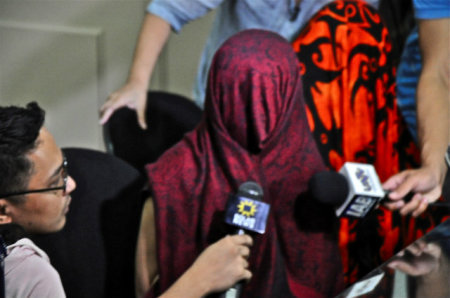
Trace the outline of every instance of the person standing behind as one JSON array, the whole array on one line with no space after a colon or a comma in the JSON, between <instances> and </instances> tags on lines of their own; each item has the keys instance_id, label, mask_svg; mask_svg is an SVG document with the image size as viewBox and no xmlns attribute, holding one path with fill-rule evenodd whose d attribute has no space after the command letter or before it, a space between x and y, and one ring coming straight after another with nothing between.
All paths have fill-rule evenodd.
<instances>
[{"instance_id":1,"label":"person standing behind","mask_svg":"<svg viewBox=\"0 0 450 298\"><path fill-rule=\"evenodd\" d=\"M422 148L422 167L420 168L420 152L407 130L396 103L395 84L395 69L389 32L380 15L363 1L341 0L330 3L312 18L293 44L300 62L310 127L325 163L334 170L339 170L346 161L374 164L381 181L387 181L385 187L398 177L407 177L400 193L392 194L403 197L408 191L405 186L417 194L412 201L403 207L400 212L392 212L383 206L370 214L364 221L347 218L340 218L340 244L347 284L352 283L359 279L434 226L441 215L426 213L416 219L423 210L421 205L412 206L421 195L425 196L429 201L438 200L442 184L438 175L445 173L442 141L446 142L447 135L439 128L449 120L440 118L446 114L446 110L440 111L436 118L442 122L434 127L438 129L423 132L428 144ZM431 192L420 186L431 182ZM424 123L424 127L434 129L432 119L430 123ZM414 167L419 169L402 171ZM409 212L413 216L404 216ZM435 140L438 135L442 140Z\"/></svg>"},{"instance_id":2,"label":"person standing behind","mask_svg":"<svg viewBox=\"0 0 450 298\"><path fill-rule=\"evenodd\" d=\"M145 18L143 22L133 61L126 84L109 96L107 101L101 108L100 124L105 124L116 109L126 106L136 110L139 124L144 130L147 126L145 115L148 83L159 55L169 36L171 29L177 32L187 23L203 16L208 12L217 8L216 15L212 29L203 51L198 70L194 93L195 102L203 108L207 75L213 55L219 47L227 38L240 31L247 29L263 29L276 32L290 41L296 37L301 29L316 12L322 7L334 0L232 0L228 1L218 0L196 0L192 1L178 0L169 1L155 0L149 4ZM366 0L371 5L377 8L379 0Z\"/></svg>"},{"instance_id":3,"label":"person standing behind","mask_svg":"<svg viewBox=\"0 0 450 298\"><path fill-rule=\"evenodd\" d=\"M447 166L444 158L447 148L450 143L450 13L450 2L446 0L427 1L423 0L414 0L413 3L418 26L411 34L407 41L399 67L397 80L398 86L398 100L399 106L409 126L410 131L418 143L421 150L421 167L417 169L404 171L391 177L383 184L384 188L391 191L389 197L396 202L386 205L393 210L400 210L401 214L412 213L415 217L425 211L429 203L436 201L441 196L443 183L447 170ZM415 193L411 201L407 203L402 199L410 192Z\"/></svg>"}]
</instances>

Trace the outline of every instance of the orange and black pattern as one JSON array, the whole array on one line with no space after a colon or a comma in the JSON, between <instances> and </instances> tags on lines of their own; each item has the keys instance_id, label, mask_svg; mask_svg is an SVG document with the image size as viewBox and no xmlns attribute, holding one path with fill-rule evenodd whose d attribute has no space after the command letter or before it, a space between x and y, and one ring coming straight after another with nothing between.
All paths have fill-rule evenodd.
<instances>
[{"instance_id":1,"label":"orange and black pattern","mask_svg":"<svg viewBox=\"0 0 450 298\"><path fill-rule=\"evenodd\" d=\"M404 168L418 167L419 153L407 131L396 104L395 81L395 69L392 65L391 51L392 47L387 29L383 24L378 13L363 1L340 1L335 1L321 9L302 31L293 44L299 60L303 80L309 125L324 160L331 169L339 170L345 161L350 161L373 164L382 182ZM410 217L402 217L382 207L363 220L340 219L339 242L347 283L352 283L393 255L393 254L425 233L436 224L430 216L426 214L415 220Z\"/></svg>"}]
</instances>

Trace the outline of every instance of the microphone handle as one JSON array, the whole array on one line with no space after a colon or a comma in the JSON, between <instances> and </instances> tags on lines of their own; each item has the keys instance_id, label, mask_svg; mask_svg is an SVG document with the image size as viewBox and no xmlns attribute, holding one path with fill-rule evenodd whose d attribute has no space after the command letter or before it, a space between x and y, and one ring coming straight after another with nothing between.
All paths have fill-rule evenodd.
<instances>
[{"instance_id":1,"label":"microphone handle","mask_svg":"<svg viewBox=\"0 0 450 298\"><path fill-rule=\"evenodd\" d=\"M244 282L243 281L239 281L233 286L227 290L226 291L223 296L223 298L239 298L241 294ZM238 229L237 233L235 234L240 235L246 234L244 233L246 232L242 229Z\"/></svg>"},{"instance_id":2,"label":"microphone handle","mask_svg":"<svg viewBox=\"0 0 450 298\"><path fill-rule=\"evenodd\" d=\"M243 285L243 281L241 281L237 283L232 287L227 290L224 295L224 298L236 298L240 297L242 290Z\"/></svg>"}]
</instances>

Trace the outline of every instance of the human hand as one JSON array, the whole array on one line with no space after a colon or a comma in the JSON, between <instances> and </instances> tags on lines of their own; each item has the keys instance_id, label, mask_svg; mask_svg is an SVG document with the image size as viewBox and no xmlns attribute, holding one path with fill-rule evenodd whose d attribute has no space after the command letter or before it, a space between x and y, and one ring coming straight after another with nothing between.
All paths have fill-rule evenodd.
<instances>
[{"instance_id":1,"label":"human hand","mask_svg":"<svg viewBox=\"0 0 450 298\"><path fill-rule=\"evenodd\" d=\"M423 241L419 240L412 244L398 254L394 260L389 262L388 267L399 270L411 276L421 276L426 275L438 269L439 265L439 259L441 255L442 251L440 247L436 244L432 243L427 243Z\"/></svg>"},{"instance_id":2,"label":"human hand","mask_svg":"<svg viewBox=\"0 0 450 298\"><path fill-rule=\"evenodd\" d=\"M196 276L200 277L200 281L205 285L209 292L217 292L225 290L229 288L241 280L249 280L252 275L248 268L248 264L247 260L249 256L252 243L252 238L247 235L235 235L225 237L205 249L203 253L199 256L190 269Z\"/></svg>"},{"instance_id":3,"label":"human hand","mask_svg":"<svg viewBox=\"0 0 450 298\"><path fill-rule=\"evenodd\" d=\"M115 92L110 95L107 100L103 105L100 110L100 124L105 124L109 119L114 112L118 109L125 106L136 111L139 125L142 129L146 129L147 125L145 117L147 94L146 88L143 88L137 84L133 83L128 83Z\"/></svg>"},{"instance_id":4,"label":"human hand","mask_svg":"<svg viewBox=\"0 0 450 298\"><path fill-rule=\"evenodd\" d=\"M411 170L405 170L391 177L383 183L383 189L390 191L388 197L392 201L384 204L389 210L396 210L400 209L400 214L405 215L411 213L415 218L425 211L429 203L435 202L441 196L443 179L444 179L446 171L438 168L428 167L422 167L422 168ZM414 194L409 202L405 202L405 197L409 192Z\"/></svg>"},{"instance_id":5,"label":"human hand","mask_svg":"<svg viewBox=\"0 0 450 298\"><path fill-rule=\"evenodd\" d=\"M250 253L250 247L253 241L251 237L247 235L236 235L232 236L227 236L206 248L198 257L191 267L177 280L175 284L159 297L167 298L172 297L202 297L210 293L223 291L229 288L241 280L249 280L252 275L248 268L248 264L247 259Z\"/></svg>"}]
</instances>

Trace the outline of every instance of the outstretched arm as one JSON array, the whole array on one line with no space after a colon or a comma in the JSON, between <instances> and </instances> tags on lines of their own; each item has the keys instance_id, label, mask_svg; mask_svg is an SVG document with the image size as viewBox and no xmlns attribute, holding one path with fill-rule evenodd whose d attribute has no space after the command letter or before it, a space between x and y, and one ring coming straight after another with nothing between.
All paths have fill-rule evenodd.
<instances>
[{"instance_id":1,"label":"outstretched arm","mask_svg":"<svg viewBox=\"0 0 450 298\"><path fill-rule=\"evenodd\" d=\"M100 108L100 124L106 123L115 110L125 106L136 110L139 124L144 129L148 126L145 117L146 100L148 85L150 79L157 60L162 49L166 43L169 37L171 28L169 24L161 18L155 15L147 13L144 19L141 29L138 41L129 75L126 84L109 96L106 103Z\"/></svg>"},{"instance_id":2,"label":"outstretched arm","mask_svg":"<svg viewBox=\"0 0 450 298\"><path fill-rule=\"evenodd\" d=\"M419 40L422 56L422 62L423 66L416 91L419 143L421 151L421 168L414 170L407 170L391 177L383 184L384 188L392 191L388 197L396 202L388 203L387 207L393 210L400 209L400 213L404 215L410 213L414 216L418 216L427 209L428 203L436 201L441 196L443 183L447 169L444 158L450 137L449 127L450 75L450 39L449 35L450 21L449 17L440 19L426 20L419 20ZM415 193L410 202L406 203L402 199L410 192Z\"/></svg>"}]
</instances>

